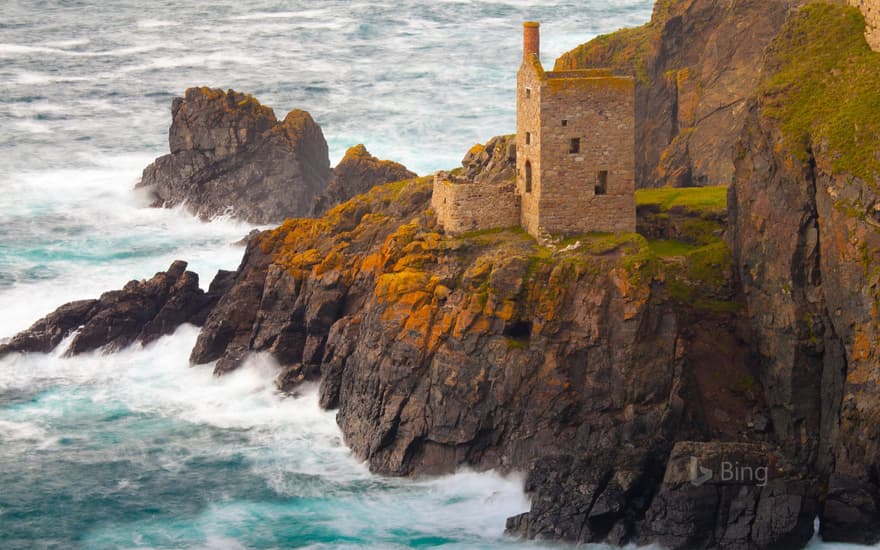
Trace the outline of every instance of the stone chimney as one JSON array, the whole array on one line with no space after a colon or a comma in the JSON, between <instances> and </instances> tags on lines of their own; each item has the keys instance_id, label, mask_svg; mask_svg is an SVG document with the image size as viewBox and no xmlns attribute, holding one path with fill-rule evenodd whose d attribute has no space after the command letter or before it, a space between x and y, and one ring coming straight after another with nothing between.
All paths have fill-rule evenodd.
<instances>
[{"instance_id":1,"label":"stone chimney","mask_svg":"<svg viewBox=\"0 0 880 550\"><path fill-rule=\"evenodd\" d=\"M539 23L530 21L523 23L523 59L527 61L532 54L540 59L540 36Z\"/></svg>"}]
</instances>

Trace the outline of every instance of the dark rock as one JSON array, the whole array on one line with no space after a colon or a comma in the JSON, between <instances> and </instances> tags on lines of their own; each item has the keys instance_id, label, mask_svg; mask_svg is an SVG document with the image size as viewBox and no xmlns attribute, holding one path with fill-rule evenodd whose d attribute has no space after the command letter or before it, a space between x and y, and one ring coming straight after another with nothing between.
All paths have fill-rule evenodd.
<instances>
[{"instance_id":1,"label":"dark rock","mask_svg":"<svg viewBox=\"0 0 880 550\"><path fill-rule=\"evenodd\" d=\"M381 160L371 155L362 144L348 149L340 163L333 170L333 176L324 193L316 198L312 210L312 215L319 216L334 206L366 192L374 186L404 180L416 178L417 174L408 170L402 165L393 161Z\"/></svg>"},{"instance_id":2,"label":"dark rock","mask_svg":"<svg viewBox=\"0 0 880 550\"><path fill-rule=\"evenodd\" d=\"M821 534L824 540L829 540L860 544L876 544L880 539L880 508L878 504L880 497L876 491L876 487L851 477L836 474L831 476L827 494L822 509Z\"/></svg>"},{"instance_id":3,"label":"dark rock","mask_svg":"<svg viewBox=\"0 0 880 550\"><path fill-rule=\"evenodd\" d=\"M308 364L310 365L296 364L282 369L276 380L276 385L279 390L286 394L295 395L297 390L303 383L317 381L321 376L320 365Z\"/></svg>"},{"instance_id":4,"label":"dark rock","mask_svg":"<svg viewBox=\"0 0 880 550\"><path fill-rule=\"evenodd\" d=\"M198 275L186 270L186 262L175 261L167 271L158 273L149 280L128 282L122 290L106 292L97 300L84 300L63 305L54 312L37 322L29 329L13 337L9 344L0 348L0 355L12 352L48 352L55 348L63 338L78 330L66 352L70 356L102 348L106 351L119 350L135 342L149 343L172 332L183 323L200 324L200 320L219 298L229 272L220 272L209 293L205 293L198 287Z\"/></svg>"},{"instance_id":5,"label":"dark rock","mask_svg":"<svg viewBox=\"0 0 880 550\"><path fill-rule=\"evenodd\" d=\"M35 323L27 330L15 335L6 345L0 345L0 357L12 352L38 352L47 353L51 351L66 337L85 323L93 314L96 308L97 300L81 300L62 305L57 310Z\"/></svg>"},{"instance_id":6,"label":"dark rock","mask_svg":"<svg viewBox=\"0 0 880 550\"><path fill-rule=\"evenodd\" d=\"M251 267L247 271L239 270L231 281L225 281L229 286L217 305L206 318L205 324L190 357L191 362L198 364L219 360L215 372L220 373L229 371L237 367L243 359L251 344L251 330L254 324L262 297L268 263L268 259L262 252L255 239L249 243L241 265Z\"/></svg>"},{"instance_id":7,"label":"dark rock","mask_svg":"<svg viewBox=\"0 0 880 550\"><path fill-rule=\"evenodd\" d=\"M189 88L183 98L175 98L172 107L172 123L169 134L170 154L159 158L145 169L139 187L148 188L154 196L153 206L172 207L184 203L195 214L205 219L226 214L254 223L270 223L308 214L315 196L323 192L331 176L326 142L320 128L306 111L293 110L279 122L270 108L263 106L251 96L232 91L224 92L207 88Z\"/></svg>"},{"instance_id":8,"label":"dark rock","mask_svg":"<svg viewBox=\"0 0 880 550\"><path fill-rule=\"evenodd\" d=\"M649 461L649 451L623 448L614 451L600 452L588 457L575 458L570 455L541 459L530 469L525 488L531 495L532 504L531 511L509 519L507 523L507 533L531 539L540 538L562 540L579 543L589 543L609 540L622 545L629 541L634 533L635 521L642 516L662 473Z\"/></svg>"},{"instance_id":9,"label":"dark rock","mask_svg":"<svg viewBox=\"0 0 880 550\"><path fill-rule=\"evenodd\" d=\"M669 548L801 548L813 537L813 522L818 509L818 492L815 480L798 479L782 465L777 451L765 445L715 442L678 442L669 456L663 481L639 529L641 542L657 542Z\"/></svg>"}]
</instances>

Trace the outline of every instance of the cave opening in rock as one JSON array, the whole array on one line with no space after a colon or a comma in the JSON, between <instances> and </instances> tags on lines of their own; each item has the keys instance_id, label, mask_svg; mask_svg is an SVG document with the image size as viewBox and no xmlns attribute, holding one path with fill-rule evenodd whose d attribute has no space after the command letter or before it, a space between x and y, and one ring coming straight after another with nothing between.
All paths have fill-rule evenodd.
<instances>
[{"instance_id":1,"label":"cave opening in rock","mask_svg":"<svg viewBox=\"0 0 880 550\"><path fill-rule=\"evenodd\" d=\"M530 338L532 330L532 322L527 320L513 320L507 324L504 330L504 335L510 338L517 340L526 341Z\"/></svg>"}]
</instances>

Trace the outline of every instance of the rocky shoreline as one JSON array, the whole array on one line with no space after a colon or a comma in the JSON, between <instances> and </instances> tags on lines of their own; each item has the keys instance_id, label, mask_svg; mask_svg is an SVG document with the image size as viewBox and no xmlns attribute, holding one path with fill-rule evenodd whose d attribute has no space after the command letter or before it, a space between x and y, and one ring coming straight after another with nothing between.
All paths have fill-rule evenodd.
<instances>
[{"instance_id":1,"label":"rocky shoreline","mask_svg":"<svg viewBox=\"0 0 880 550\"><path fill-rule=\"evenodd\" d=\"M376 185L416 177L414 173L397 163L374 158L363 145L353 146L335 168L330 167L327 144L321 129L308 112L297 110L290 111L282 121L277 120L273 110L247 94L204 87L188 88L183 96L174 99L171 106L172 122L169 132L170 153L157 159L145 169L137 187L146 190L152 197L153 207L174 207L182 204L192 213L206 220L219 216L229 216L256 224L279 223L288 218L322 214L328 209Z\"/></svg>"},{"instance_id":2,"label":"rocky shoreline","mask_svg":"<svg viewBox=\"0 0 880 550\"><path fill-rule=\"evenodd\" d=\"M880 199L875 146L853 163L851 141L824 128L793 135L798 106L832 90L833 81L808 82L821 62L830 73L855 54L880 65L863 41L864 21L855 9L823 3L749 1L723 5L707 0L658 2L652 24L591 42L558 60L558 67L609 65L642 81L637 98L642 133L641 174L652 184L730 183L729 188L646 190L639 192L639 234L586 236L540 244L516 228L452 236L441 233L430 207L431 182L355 148L334 171L320 162L320 181L297 198L297 211L321 216L295 219L249 237L240 268L219 274L206 293L181 261L167 271L94 300L69 303L0 347L0 353L48 351L75 332L68 354L149 342L186 322L202 327L190 361L213 365L218 376L236 369L250 352L269 352L282 366L278 387L292 393L304 381L318 381L321 407L334 410L348 446L376 472L388 475L443 474L461 467L526 471L532 510L507 521L511 535L582 542L657 544L672 548L802 548L812 537L815 517L826 541L873 543L880 540L880 455L878 361L880 334ZM176 101L171 158L149 167L144 184L158 188L177 170L189 175L205 155L233 155L235 170L257 170L246 132L211 133L210 125L187 124ZM504 137L470 150L461 169L474 179L496 180L514 174ZM270 144L286 125L240 95L188 90L186 101L241 105L255 121L224 126L267 133ZM725 39L721 33L749 22L748 29ZM793 51L811 58L805 69ZM823 117L845 117L828 109Z\"/></svg>"}]
</instances>

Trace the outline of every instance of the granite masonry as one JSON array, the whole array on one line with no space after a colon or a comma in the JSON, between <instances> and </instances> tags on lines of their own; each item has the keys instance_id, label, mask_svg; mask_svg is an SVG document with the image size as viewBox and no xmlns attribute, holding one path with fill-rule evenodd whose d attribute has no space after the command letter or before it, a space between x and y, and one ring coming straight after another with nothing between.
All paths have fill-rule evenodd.
<instances>
[{"instance_id":1,"label":"granite masonry","mask_svg":"<svg viewBox=\"0 0 880 550\"><path fill-rule=\"evenodd\" d=\"M634 232L636 224L634 165L635 154L634 83L632 78L613 76L610 70L598 69L546 72L539 61L539 24L526 21L523 32L524 54L517 80L516 174L513 182L489 185L440 173L436 175L432 205L445 231L456 233L473 230L520 225L533 236L568 235L591 232Z\"/></svg>"}]
</instances>

